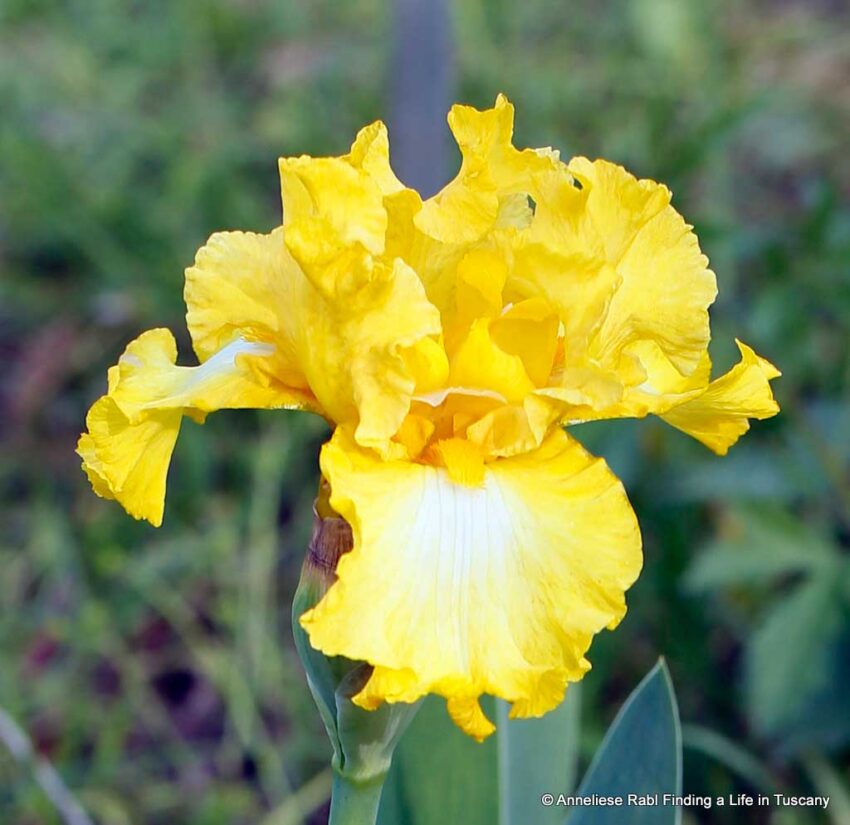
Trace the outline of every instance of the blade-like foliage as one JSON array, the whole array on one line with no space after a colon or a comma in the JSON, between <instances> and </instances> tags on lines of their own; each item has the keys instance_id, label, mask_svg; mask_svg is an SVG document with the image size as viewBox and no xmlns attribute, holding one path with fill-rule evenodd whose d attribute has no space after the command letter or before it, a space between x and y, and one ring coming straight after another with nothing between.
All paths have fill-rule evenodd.
<instances>
[{"instance_id":1,"label":"blade-like foliage","mask_svg":"<svg viewBox=\"0 0 850 825\"><path fill-rule=\"evenodd\" d=\"M558 708L540 719L508 720L508 705L501 701L498 706L499 818L499 825L555 825L563 820L563 810L556 807L541 807L541 796L545 793L570 793L575 785L580 727L580 684L570 685L565 699Z\"/></svg>"},{"instance_id":2,"label":"blade-like foliage","mask_svg":"<svg viewBox=\"0 0 850 825\"><path fill-rule=\"evenodd\" d=\"M621 709L608 731L580 787L579 795L622 796L626 801L630 793L645 796L657 794L659 803L663 802L663 794L681 794L682 772L681 732L676 701L669 673L664 662L660 661L633 692ZM594 806L576 807L569 818L568 825L621 825L624 821L632 825L677 825L681 820L681 811L677 806L658 804L643 806L616 807Z\"/></svg>"},{"instance_id":3,"label":"blade-like foliage","mask_svg":"<svg viewBox=\"0 0 850 825\"><path fill-rule=\"evenodd\" d=\"M430 696L425 701L398 748L384 790L378 821L378 825L447 825L457 823L465 825L494 825L498 820L497 749L495 736L479 744L464 734L450 721L442 699ZM493 705L486 701L481 703L488 716L492 719Z\"/></svg>"}]
</instances>

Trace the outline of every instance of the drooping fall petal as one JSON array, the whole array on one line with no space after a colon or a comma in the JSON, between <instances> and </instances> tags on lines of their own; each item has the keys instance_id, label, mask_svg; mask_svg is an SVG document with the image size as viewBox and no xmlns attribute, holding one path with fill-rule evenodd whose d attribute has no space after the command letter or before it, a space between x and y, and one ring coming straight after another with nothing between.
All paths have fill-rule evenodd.
<instances>
[{"instance_id":1,"label":"drooping fall petal","mask_svg":"<svg viewBox=\"0 0 850 825\"><path fill-rule=\"evenodd\" d=\"M331 505L353 525L354 549L339 562L337 582L319 604L301 619L313 645L327 654L366 660L374 666L374 674L356 701L369 708L382 701L412 701L431 691L451 699L452 716L477 738L490 732L476 708L481 693L495 694L512 702L514 716L538 716L560 703L567 682L578 680L589 667L584 655L595 633L617 624L625 612L624 594L642 567L637 521L620 484L601 459L594 459L561 430L554 431L536 451L486 464L480 485L470 486L453 481L447 469L402 461L383 461L358 447L344 430L339 430L322 452L322 469L331 486Z\"/></svg>"}]
</instances>

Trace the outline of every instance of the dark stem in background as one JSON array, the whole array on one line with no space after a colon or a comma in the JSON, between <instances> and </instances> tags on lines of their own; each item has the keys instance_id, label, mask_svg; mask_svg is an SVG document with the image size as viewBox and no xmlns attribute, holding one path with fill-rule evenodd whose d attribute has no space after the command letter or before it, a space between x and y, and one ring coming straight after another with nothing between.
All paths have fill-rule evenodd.
<instances>
[{"instance_id":1,"label":"dark stem in background","mask_svg":"<svg viewBox=\"0 0 850 825\"><path fill-rule=\"evenodd\" d=\"M394 169L405 184L416 189L425 197L432 195L444 184L447 173L450 141L445 116L454 98L455 77L450 0L394 0L394 50L392 59L390 120L392 161Z\"/></svg>"}]
</instances>

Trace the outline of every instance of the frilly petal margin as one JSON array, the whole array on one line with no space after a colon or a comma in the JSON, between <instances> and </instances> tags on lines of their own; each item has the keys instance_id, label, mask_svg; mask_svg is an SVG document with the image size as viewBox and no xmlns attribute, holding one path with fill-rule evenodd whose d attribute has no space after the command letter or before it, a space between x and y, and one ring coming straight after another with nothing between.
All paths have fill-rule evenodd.
<instances>
[{"instance_id":1,"label":"frilly petal margin","mask_svg":"<svg viewBox=\"0 0 850 825\"><path fill-rule=\"evenodd\" d=\"M202 362L237 337L273 346L270 356L254 363L264 380L281 385L305 409L312 410L337 423L357 424L358 442L384 451L406 414L414 391L427 392L445 380L448 368L445 354L438 342L441 331L439 311L428 301L418 275L400 259L391 263L372 260L368 278L361 283L333 283L333 288L321 289L303 271L285 244L293 224L265 235L243 232L215 233L198 253L194 265L186 270L187 321L195 349ZM386 133L371 128L371 142L366 146L361 136L355 143L358 161L382 171L374 147ZM301 159L301 166L310 170L310 159ZM345 278L357 274L346 269Z\"/></svg>"},{"instance_id":2,"label":"frilly petal margin","mask_svg":"<svg viewBox=\"0 0 850 825\"><path fill-rule=\"evenodd\" d=\"M493 730L477 706L481 694L493 694L512 702L513 717L540 716L561 702L567 683L580 679L590 666L585 656L594 635L604 628L613 628L626 612L624 593L637 577L642 563L639 526L622 486L603 461L593 457L563 431L556 430L534 451L487 464L479 487L454 483L446 469L403 461L385 461L358 447L349 433L340 428L322 451L321 468L331 487L331 505L353 526L354 549L339 561L338 579L319 604L300 619L313 646L327 654L365 660L374 666L373 676L354 701L368 709L385 702L412 702L430 691L448 698L451 717L470 734L481 739Z\"/></svg>"},{"instance_id":3,"label":"frilly petal margin","mask_svg":"<svg viewBox=\"0 0 850 825\"><path fill-rule=\"evenodd\" d=\"M82 465L97 496L116 500L136 519L145 519L157 527L162 521L168 468L184 414L188 414L200 423L208 412L223 408L299 408L298 399L274 386L259 383L253 362L273 354L273 347L237 339L197 367L176 367L176 342L168 329L156 329L146 332L129 344L116 366L109 370L109 392L94 403L87 416L87 430L79 439L77 451L83 461Z\"/></svg>"}]
</instances>

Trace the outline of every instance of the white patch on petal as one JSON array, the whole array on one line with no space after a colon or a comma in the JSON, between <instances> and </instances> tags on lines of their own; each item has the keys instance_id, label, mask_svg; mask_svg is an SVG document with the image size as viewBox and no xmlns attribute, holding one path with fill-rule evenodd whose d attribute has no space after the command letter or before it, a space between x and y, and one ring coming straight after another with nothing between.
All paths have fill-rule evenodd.
<instances>
[{"instance_id":1,"label":"white patch on petal","mask_svg":"<svg viewBox=\"0 0 850 825\"><path fill-rule=\"evenodd\" d=\"M248 341L240 337L218 351L197 368L196 374L200 380L220 371L229 371L236 367L236 358L243 355L271 356L275 351L275 346L271 344Z\"/></svg>"},{"instance_id":2,"label":"white patch on petal","mask_svg":"<svg viewBox=\"0 0 850 825\"><path fill-rule=\"evenodd\" d=\"M506 404L507 400L502 394L492 390L482 388L454 386L414 396L412 400L421 402L433 407L438 407L451 395L462 395L466 396L491 398Z\"/></svg>"},{"instance_id":3,"label":"white patch on petal","mask_svg":"<svg viewBox=\"0 0 850 825\"><path fill-rule=\"evenodd\" d=\"M140 408L145 409L164 407L184 399L188 407L192 405L190 400L195 391L206 382L238 373L240 369L236 359L242 356L254 356L267 357L274 354L276 347L270 344L248 341L240 337L224 347L198 366L192 367L172 367L181 378L178 384L180 389L163 397L155 398Z\"/></svg>"},{"instance_id":4,"label":"white patch on petal","mask_svg":"<svg viewBox=\"0 0 850 825\"><path fill-rule=\"evenodd\" d=\"M472 645L480 645L482 633L474 629L485 617L471 615L469 605L482 581L486 589L504 592L506 572L516 569L516 533L497 481L491 474L485 476L485 487L475 488L453 483L444 469L430 468L424 480L424 488L407 544L417 555L409 569L420 570L422 591L432 590L442 631L441 644L452 649L443 652L453 660L456 671L470 676L470 650ZM452 623L451 632L445 625L448 621Z\"/></svg>"}]
</instances>

